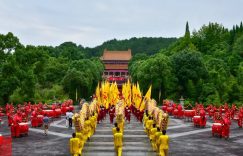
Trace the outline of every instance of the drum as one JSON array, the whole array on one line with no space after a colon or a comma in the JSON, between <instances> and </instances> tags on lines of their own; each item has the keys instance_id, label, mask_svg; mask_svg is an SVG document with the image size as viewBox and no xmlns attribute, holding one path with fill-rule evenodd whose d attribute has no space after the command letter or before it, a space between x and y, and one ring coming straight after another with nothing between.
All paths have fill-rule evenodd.
<instances>
[{"instance_id":1,"label":"drum","mask_svg":"<svg viewBox=\"0 0 243 156\"><path fill-rule=\"evenodd\" d=\"M52 110L43 110L43 113L47 115L49 117L54 117L54 111Z\"/></svg>"},{"instance_id":2,"label":"drum","mask_svg":"<svg viewBox=\"0 0 243 156\"><path fill-rule=\"evenodd\" d=\"M37 115L37 120L38 126L42 126L43 124L43 115Z\"/></svg>"},{"instance_id":3,"label":"drum","mask_svg":"<svg viewBox=\"0 0 243 156\"><path fill-rule=\"evenodd\" d=\"M221 135L222 131L222 124L220 123L213 123L212 126L212 133L213 137L215 133L216 134Z\"/></svg>"},{"instance_id":4,"label":"drum","mask_svg":"<svg viewBox=\"0 0 243 156\"><path fill-rule=\"evenodd\" d=\"M71 106L69 106L69 110L72 111L74 110L74 108L71 104Z\"/></svg>"},{"instance_id":5,"label":"drum","mask_svg":"<svg viewBox=\"0 0 243 156\"><path fill-rule=\"evenodd\" d=\"M196 126L200 125L201 117L202 116L194 116L193 118L194 126Z\"/></svg>"},{"instance_id":6,"label":"drum","mask_svg":"<svg viewBox=\"0 0 243 156\"><path fill-rule=\"evenodd\" d=\"M3 137L1 133L0 135L0 146L1 146L3 142Z\"/></svg>"},{"instance_id":7,"label":"drum","mask_svg":"<svg viewBox=\"0 0 243 156\"><path fill-rule=\"evenodd\" d=\"M195 116L195 110L185 110L184 113L185 117L193 118L191 117Z\"/></svg>"},{"instance_id":8,"label":"drum","mask_svg":"<svg viewBox=\"0 0 243 156\"><path fill-rule=\"evenodd\" d=\"M185 118L190 119L192 119L195 115L195 110L185 110L184 113Z\"/></svg>"},{"instance_id":9,"label":"drum","mask_svg":"<svg viewBox=\"0 0 243 156\"><path fill-rule=\"evenodd\" d=\"M62 114L65 115L68 110L67 111L66 106L62 106L61 109Z\"/></svg>"},{"instance_id":10,"label":"drum","mask_svg":"<svg viewBox=\"0 0 243 156\"><path fill-rule=\"evenodd\" d=\"M24 122L20 123L19 122L19 126L20 134L27 134L29 130L29 128L28 123Z\"/></svg>"},{"instance_id":11,"label":"drum","mask_svg":"<svg viewBox=\"0 0 243 156\"><path fill-rule=\"evenodd\" d=\"M61 110L62 109L56 109L54 110L55 114L55 117L60 117L62 113Z\"/></svg>"},{"instance_id":12,"label":"drum","mask_svg":"<svg viewBox=\"0 0 243 156\"><path fill-rule=\"evenodd\" d=\"M168 114L172 114L172 113L174 109L173 107L167 107L167 110Z\"/></svg>"},{"instance_id":13,"label":"drum","mask_svg":"<svg viewBox=\"0 0 243 156\"><path fill-rule=\"evenodd\" d=\"M163 111L166 112L167 106L163 105L162 108Z\"/></svg>"}]
</instances>

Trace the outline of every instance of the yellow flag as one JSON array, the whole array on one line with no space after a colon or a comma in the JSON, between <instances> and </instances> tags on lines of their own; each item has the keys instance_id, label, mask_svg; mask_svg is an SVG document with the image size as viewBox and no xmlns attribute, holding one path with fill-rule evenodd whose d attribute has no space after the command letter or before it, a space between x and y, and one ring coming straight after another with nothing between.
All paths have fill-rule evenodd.
<instances>
[{"instance_id":1,"label":"yellow flag","mask_svg":"<svg viewBox=\"0 0 243 156\"><path fill-rule=\"evenodd\" d=\"M100 86L98 82L98 86L96 88L96 94L97 104L100 105L101 103L101 99L100 90Z\"/></svg>"},{"instance_id":2,"label":"yellow flag","mask_svg":"<svg viewBox=\"0 0 243 156\"><path fill-rule=\"evenodd\" d=\"M151 84L146 94L145 95L140 107L140 111L144 110L145 108L145 100L150 100L151 98L151 94L152 86Z\"/></svg>"},{"instance_id":3,"label":"yellow flag","mask_svg":"<svg viewBox=\"0 0 243 156\"><path fill-rule=\"evenodd\" d=\"M144 99L141 103L140 107L140 111L144 110L145 108L145 104Z\"/></svg>"},{"instance_id":4,"label":"yellow flag","mask_svg":"<svg viewBox=\"0 0 243 156\"><path fill-rule=\"evenodd\" d=\"M151 98L151 94L152 86L151 84L147 92L148 93L146 93L144 98L148 100L152 99Z\"/></svg>"}]
</instances>

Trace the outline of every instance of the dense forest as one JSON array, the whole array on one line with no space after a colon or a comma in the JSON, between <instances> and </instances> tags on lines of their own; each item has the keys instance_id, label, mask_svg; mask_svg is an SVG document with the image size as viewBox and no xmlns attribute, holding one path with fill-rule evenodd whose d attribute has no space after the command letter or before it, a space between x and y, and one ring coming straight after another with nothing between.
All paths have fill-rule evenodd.
<instances>
[{"instance_id":1,"label":"dense forest","mask_svg":"<svg viewBox=\"0 0 243 156\"><path fill-rule=\"evenodd\" d=\"M80 97L87 98L93 93L96 87L97 83L101 80L101 76L104 68L102 62L96 57L88 59L85 56L85 52L80 49L77 45L71 42L66 42L56 47L36 46L24 46L19 42L18 38L11 33L4 35L0 35L0 103L4 104L7 102L21 103L25 101L40 102L38 101L48 102L70 98L75 99Z\"/></svg>"},{"instance_id":2,"label":"dense forest","mask_svg":"<svg viewBox=\"0 0 243 156\"><path fill-rule=\"evenodd\" d=\"M11 33L4 34L0 34L0 104L4 104L8 102L21 103L24 101L30 101L37 102L42 101L47 102L69 98L76 99L81 97L88 99L94 91L97 84L102 78L101 76L104 69L103 65L99 58L106 47L109 50L123 50L132 49L133 57L129 64L129 70L133 82L139 82L143 93L147 90L150 84L152 84L152 97L159 100L166 98L177 100L182 96L189 102L199 102L220 104L226 102L240 104L243 100L243 25L234 25L232 29L227 29L222 25L215 23L210 23L201 27L198 31L190 32L188 22L186 28L185 35L179 39L173 38L132 38L128 40L112 40L105 42L101 45L93 48L85 48L72 42L66 42L56 47L48 46L42 46L22 45L18 38Z\"/></svg>"},{"instance_id":3,"label":"dense forest","mask_svg":"<svg viewBox=\"0 0 243 156\"><path fill-rule=\"evenodd\" d=\"M226 102L231 103L242 104L243 100L243 26L241 21L240 25L235 25L231 30L227 29L222 25L215 23L209 23L208 25L204 25L197 31L190 33L188 22L186 25L185 35L180 38L166 49L162 49L155 54L151 56L144 54L138 54L133 57L129 64L129 71L134 82L139 82L141 87L144 91L148 88L151 83L153 87L152 92L153 97L159 100L166 98L178 100L182 96L187 99L186 103L193 102L201 102L207 104L211 103L216 104L221 104Z\"/></svg>"},{"instance_id":4,"label":"dense forest","mask_svg":"<svg viewBox=\"0 0 243 156\"><path fill-rule=\"evenodd\" d=\"M36 46L28 45L26 46L22 45L18 38L11 33L5 35L0 33L0 104L4 104L8 102L18 103L22 103L25 101L40 102L38 101L48 102L70 98L75 100L78 98L84 98L89 99L93 93L98 82L102 80L102 75L104 67L99 58L102 54L103 50L107 48L110 50L126 50L131 47L134 54L142 52L145 52L149 54L153 54L163 48L167 47L172 43L176 41L176 38L133 38L129 40L113 40L105 42L101 45L93 48L85 48L72 42L66 42L56 47L48 46Z\"/></svg>"},{"instance_id":5,"label":"dense forest","mask_svg":"<svg viewBox=\"0 0 243 156\"><path fill-rule=\"evenodd\" d=\"M85 53L86 51L87 56L93 57L94 56L101 56L103 53L104 49L113 50L124 50L131 49L132 51L132 55L135 55L141 53L145 53L149 55L151 55L157 53L160 49L164 49L169 47L169 45L173 43L178 39L174 38L165 38L161 37L157 38L149 37L138 38L134 37L134 38L123 40L118 40L114 39L103 43L102 45L92 48L85 48Z\"/></svg>"}]
</instances>

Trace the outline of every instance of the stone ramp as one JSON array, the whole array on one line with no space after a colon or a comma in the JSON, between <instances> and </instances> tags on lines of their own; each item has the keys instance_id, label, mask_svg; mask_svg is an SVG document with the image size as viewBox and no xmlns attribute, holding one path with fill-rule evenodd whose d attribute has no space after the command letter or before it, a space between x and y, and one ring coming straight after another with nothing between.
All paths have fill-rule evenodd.
<instances>
[{"instance_id":1,"label":"stone ramp","mask_svg":"<svg viewBox=\"0 0 243 156\"><path fill-rule=\"evenodd\" d=\"M144 131L142 123L138 122L134 116L132 114L131 119L131 123L125 122L123 149L123 156L156 156L156 153L152 151L151 145L147 136L145 132ZM105 120L98 124L96 130L95 134L91 137L89 141L87 141L84 147L82 154L84 156L114 156L116 155L114 149L113 136L112 131L113 125L109 123L109 116L107 115Z\"/></svg>"}]
</instances>

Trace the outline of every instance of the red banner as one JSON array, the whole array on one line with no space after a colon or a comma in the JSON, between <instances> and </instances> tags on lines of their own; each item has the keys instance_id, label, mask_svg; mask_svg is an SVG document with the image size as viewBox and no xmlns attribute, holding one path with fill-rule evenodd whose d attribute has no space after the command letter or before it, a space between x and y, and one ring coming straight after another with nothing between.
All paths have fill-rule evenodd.
<instances>
[{"instance_id":1,"label":"red banner","mask_svg":"<svg viewBox=\"0 0 243 156\"><path fill-rule=\"evenodd\" d=\"M122 81L126 79L123 77L109 77L109 81Z\"/></svg>"}]
</instances>

